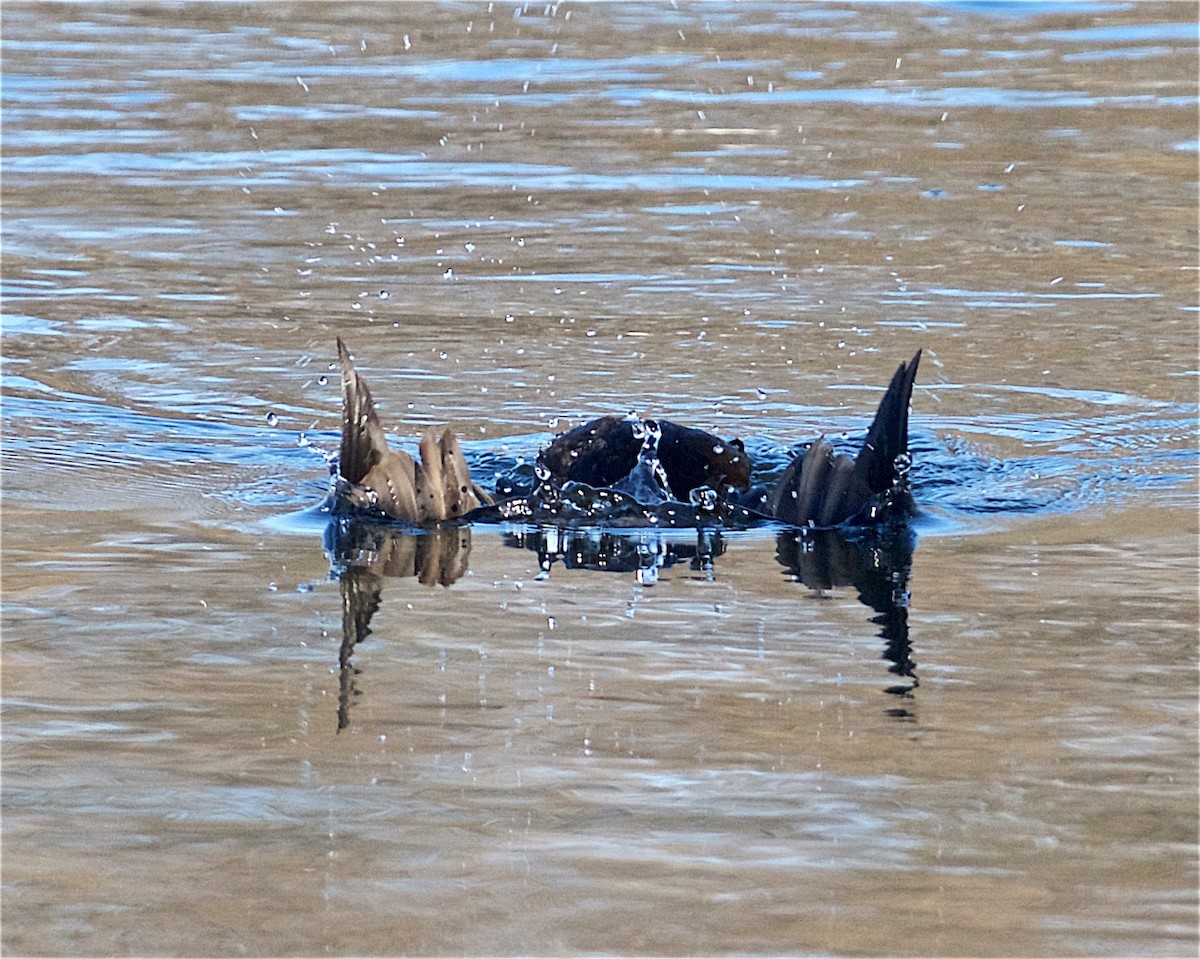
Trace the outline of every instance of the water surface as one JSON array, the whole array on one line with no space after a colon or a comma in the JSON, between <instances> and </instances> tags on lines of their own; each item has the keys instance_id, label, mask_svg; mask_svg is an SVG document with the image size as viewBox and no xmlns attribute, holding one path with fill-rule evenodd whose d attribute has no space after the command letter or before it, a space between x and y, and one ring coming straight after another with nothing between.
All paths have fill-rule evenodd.
<instances>
[{"instance_id":1,"label":"water surface","mask_svg":"<svg viewBox=\"0 0 1200 959\"><path fill-rule=\"evenodd\" d=\"M360 7L310 3L251 6L6 5L3 41L3 949L14 954L578 954L1192 955L1197 950L1196 13L1190 4L672 5L482 4ZM552 434L600 413L634 410L739 437L766 467L820 432L848 444L864 429L897 362L925 349L912 415L917 520L898 539L802 542L773 527L701 541L694 532L616 536L476 528L448 537L331 541L318 513L339 421L334 336L348 341L399 444L433 423L456 427L480 478L520 468Z\"/></svg>"}]
</instances>

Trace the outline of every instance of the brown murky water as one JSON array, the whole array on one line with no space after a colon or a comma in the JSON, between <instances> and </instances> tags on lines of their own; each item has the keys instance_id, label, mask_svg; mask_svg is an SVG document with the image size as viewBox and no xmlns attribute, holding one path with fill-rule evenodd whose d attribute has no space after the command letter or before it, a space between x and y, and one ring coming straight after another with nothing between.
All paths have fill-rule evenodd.
<instances>
[{"instance_id":1,"label":"brown murky water","mask_svg":"<svg viewBox=\"0 0 1200 959\"><path fill-rule=\"evenodd\" d=\"M5 954L558 954L1195 955L1197 948L1197 29L1195 5L401 5L39 6L7 3L3 22L3 947ZM512 469L552 432L600 411L639 409L746 438L764 461L814 434L861 430L896 362L926 349L912 417L919 516L908 543L823 543L805 554L775 531L542 540L499 529L376 543L390 564L349 565L318 514L339 408L328 370L337 334L349 340L396 435L446 421L463 431L480 476Z\"/></svg>"}]
</instances>

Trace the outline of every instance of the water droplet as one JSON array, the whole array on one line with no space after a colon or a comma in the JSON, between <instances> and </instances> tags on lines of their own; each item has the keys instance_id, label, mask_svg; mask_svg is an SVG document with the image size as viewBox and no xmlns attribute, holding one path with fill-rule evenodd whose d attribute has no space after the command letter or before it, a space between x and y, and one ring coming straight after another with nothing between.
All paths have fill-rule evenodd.
<instances>
[{"instance_id":1,"label":"water droplet","mask_svg":"<svg viewBox=\"0 0 1200 959\"><path fill-rule=\"evenodd\" d=\"M636 581L642 585L653 586L658 580L658 569L654 566L648 567L640 567L635 574Z\"/></svg>"},{"instance_id":2,"label":"water droplet","mask_svg":"<svg viewBox=\"0 0 1200 959\"><path fill-rule=\"evenodd\" d=\"M317 381L320 386L324 386L328 385L328 376L323 374L319 376Z\"/></svg>"},{"instance_id":3,"label":"water droplet","mask_svg":"<svg viewBox=\"0 0 1200 959\"><path fill-rule=\"evenodd\" d=\"M277 425L279 421L278 415L273 410L267 414L266 419L267 424L273 427Z\"/></svg>"}]
</instances>

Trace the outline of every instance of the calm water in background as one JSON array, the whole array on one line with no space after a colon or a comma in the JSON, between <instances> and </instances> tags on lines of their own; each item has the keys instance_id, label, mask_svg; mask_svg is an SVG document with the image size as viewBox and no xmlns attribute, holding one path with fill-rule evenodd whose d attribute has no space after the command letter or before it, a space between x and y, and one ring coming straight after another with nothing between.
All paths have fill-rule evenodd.
<instances>
[{"instance_id":1,"label":"calm water in background","mask_svg":"<svg viewBox=\"0 0 1200 959\"><path fill-rule=\"evenodd\" d=\"M699 953L1194 955L1197 949L1196 8L1190 4L583 6L460 5L5 6L3 28L3 947L8 954ZM538 554L491 528L452 548L446 587L403 576L339 580L314 513L327 479L317 448L336 444L339 396L328 370L336 334L349 341L395 436L446 421L464 433L479 475L511 468L552 433L598 412L638 410L745 437L763 461L810 437L863 429L896 362L926 348L913 414L918 544L876 607L853 576L806 577L765 530L729 536L708 570L686 558L696 542L626 541L654 575L555 566L540 579ZM347 658L342 606L360 614L378 600L370 629Z\"/></svg>"}]
</instances>

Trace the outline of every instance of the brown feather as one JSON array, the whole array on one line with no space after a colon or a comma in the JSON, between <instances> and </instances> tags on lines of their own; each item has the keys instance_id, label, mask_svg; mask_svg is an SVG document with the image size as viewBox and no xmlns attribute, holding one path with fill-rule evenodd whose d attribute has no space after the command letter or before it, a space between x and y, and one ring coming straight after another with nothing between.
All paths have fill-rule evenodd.
<instances>
[{"instance_id":1,"label":"brown feather","mask_svg":"<svg viewBox=\"0 0 1200 959\"><path fill-rule=\"evenodd\" d=\"M430 523L457 518L484 504L492 504L492 498L473 481L459 442L451 430L445 429L439 438L431 428L425 431L419 442L420 462L415 461L407 452L390 449L365 380L355 369L347 347L339 337L337 341L342 378L343 412L339 472L349 485L341 494L352 507L364 510L378 510L392 519L409 522Z\"/></svg>"}]
</instances>

